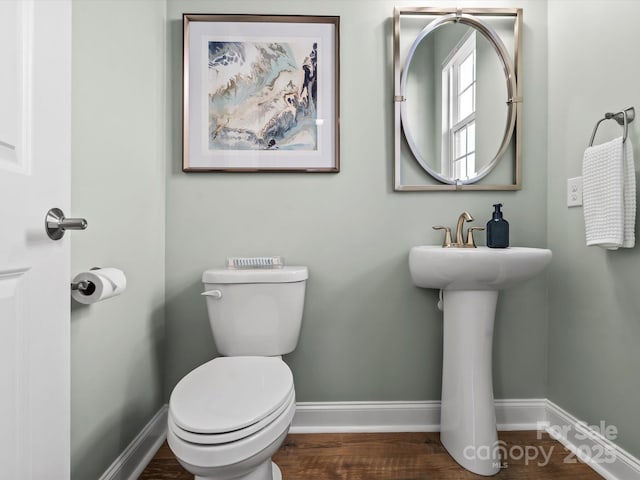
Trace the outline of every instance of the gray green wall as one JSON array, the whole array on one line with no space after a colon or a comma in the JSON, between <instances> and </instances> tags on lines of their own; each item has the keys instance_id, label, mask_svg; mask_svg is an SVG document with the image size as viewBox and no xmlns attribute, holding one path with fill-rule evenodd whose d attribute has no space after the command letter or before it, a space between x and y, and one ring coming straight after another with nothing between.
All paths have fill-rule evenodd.
<instances>
[{"instance_id":1,"label":"gray green wall","mask_svg":"<svg viewBox=\"0 0 640 480\"><path fill-rule=\"evenodd\" d=\"M91 306L72 305L71 332L71 412L72 479L95 480L99 477L164 403L164 270L165 152L164 147L165 3L157 0L111 1L75 0L73 4L72 191L72 215L87 217L89 226L86 231L72 233L72 274L97 266L115 266L124 270L128 278L128 289L123 295Z\"/></svg>"},{"instance_id":2,"label":"gray green wall","mask_svg":"<svg viewBox=\"0 0 640 480\"><path fill-rule=\"evenodd\" d=\"M592 426L602 421L617 426L619 433L618 444L640 457L640 417L637 410L640 400L640 348L640 297L639 293L640 249L605 251L596 247L585 247L583 208L566 208L566 178L581 176L582 156L596 122L606 112L632 105L640 109L640 91L638 87L640 68L635 51L637 43L637 20L640 16L640 3L632 0L589 1L551 0L549 4L549 36L548 221L548 243L554 254L549 280L550 308L548 398ZM622 129L614 122L606 122L599 128L596 143L619 136ZM628 136L635 144L636 166L640 157L640 122L632 123Z\"/></svg>"},{"instance_id":3,"label":"gray green wall","mask_svg":"<svg viewBox=\"0 0 640 480\"><path fill-rule=\"evenodd\" d=\"M470 210L479 226L489 220L493 202L503 201L515 245L546 247L546 200L547 4L539 1L482 2L486 5L523 6L525 11L524 54L524 97L531 99L524 112L524 187L520 192L436 193L396 193L392 191L393 106L391 20L394 0L270 0L200 1L168 0L168 116L170 120L167 175L166 295L167 361L167 392L191 369L216 355L204 303L199 295L202 290L201 276L204 269L223 265L227 256L284 255L289 263L309 265L310 273L301 338L297 350L285 358L294 373L298 401L436 400L440 397L441 371L442 313L436 309L436 293L412 286L407 265L408 250L414 245L442 242L440 234L431 230L431 225L453 224L462 210ZM183 12L340 15L341 63L341 170L340 174L218 173L182 173L181 168L181 73ZM497 398L546 397L547 374L547 290L544 276L503 294L499 302L495 342L495 389Z\"/></svg>"}]
</instances>

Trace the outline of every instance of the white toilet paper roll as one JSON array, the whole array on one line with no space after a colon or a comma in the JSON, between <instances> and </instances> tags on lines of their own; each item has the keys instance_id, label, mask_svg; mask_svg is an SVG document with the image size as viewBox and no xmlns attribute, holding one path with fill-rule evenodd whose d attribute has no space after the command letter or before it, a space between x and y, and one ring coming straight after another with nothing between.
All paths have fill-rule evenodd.
<instances>
[{"instance_id":1,"label":"white toilet paper roll","mask_svg":"<svg viewBox=\"0 0 640 480\"><path fill-rule=\"evenodd\" d=\"M90 304L119 295L126 289L126 277L123 271L115 268L102 268L85 272L81 272L74 277L73 283L84 282L89 282L89 288L85 290L72 290L72 298L78 302L84 304Z\"/></svg>"}]
</instances>

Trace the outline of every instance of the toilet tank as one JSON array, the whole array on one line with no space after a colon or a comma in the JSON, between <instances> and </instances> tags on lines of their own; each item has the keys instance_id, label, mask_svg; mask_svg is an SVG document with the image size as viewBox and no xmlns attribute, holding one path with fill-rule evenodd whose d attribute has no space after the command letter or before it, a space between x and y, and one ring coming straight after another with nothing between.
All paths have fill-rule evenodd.
<instances>
[{"instance_id":1,"label":"toilet tank","mask_svg":"<svg viewBox=\"0 0 640 480\"><path fill-rule=\"evenodd\" d=\"M205 290L202 294L205 298L210 322L216 347L219 353L225 356L279 356L293 351L296 347L299 336L303 312L304 298L308 269L304 266L287 266L274 269L211 269L204 272L202 278Z\"/></svg>"}]
</instances>

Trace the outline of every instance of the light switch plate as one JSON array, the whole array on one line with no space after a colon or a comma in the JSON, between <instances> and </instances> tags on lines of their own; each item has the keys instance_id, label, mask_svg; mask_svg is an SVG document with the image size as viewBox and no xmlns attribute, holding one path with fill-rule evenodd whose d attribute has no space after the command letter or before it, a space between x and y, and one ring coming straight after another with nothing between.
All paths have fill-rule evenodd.
<instances>
[{"instance_id":1,"label":"light switch plate","mask_svg":"<svg viewBox=\"0 0 640 480\"><path fill-rule=\"evenodd\" d=\"M583 202L583 198L582 187L583 186L582 177L575 177L567 179L567 207L573 207L582 206Z\"/></svg>"}]
</instances>

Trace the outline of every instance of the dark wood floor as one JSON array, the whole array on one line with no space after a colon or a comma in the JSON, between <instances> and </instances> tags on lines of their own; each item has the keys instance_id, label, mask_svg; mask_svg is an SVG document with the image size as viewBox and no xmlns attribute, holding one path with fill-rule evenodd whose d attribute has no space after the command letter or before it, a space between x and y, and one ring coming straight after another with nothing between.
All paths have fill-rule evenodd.
<instances>
[{"instance_id":1,"label":"dark wood floor","mask_svg":"<svg viewBox=\"0 0 640 480\"><path fill-rule=\"evenodd\" d=\"M470 473L459 466L448 454L440 442L438 433L362 433L358 434L290 434L274 457L283 474L283 480L462 480L487 478ZM500 432L499 436L509 457L503 458L504 468L493 478L503 480L594 480L602 478L587 466L581 463L560 444L544 433L539 440L537 432ZM181 468L165 442L145 471L139 478L143 480L193 480L192 476ZM526 462L522 455L528 451L530 460ZM546 463L543 455L550 461Z\"/></svg>"}]
</instances>

